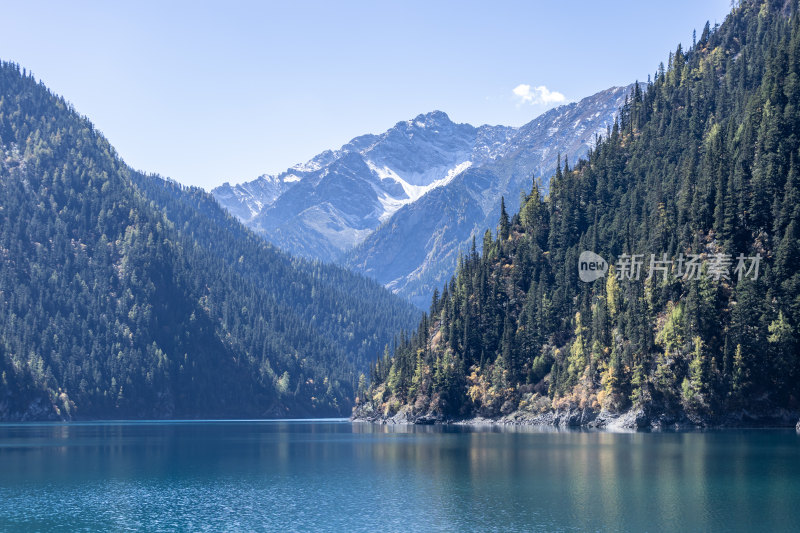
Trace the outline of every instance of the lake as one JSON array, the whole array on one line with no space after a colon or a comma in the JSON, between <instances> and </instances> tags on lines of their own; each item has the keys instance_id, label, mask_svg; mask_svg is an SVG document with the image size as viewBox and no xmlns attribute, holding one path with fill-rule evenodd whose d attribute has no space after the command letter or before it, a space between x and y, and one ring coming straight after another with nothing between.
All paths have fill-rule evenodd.
<instances>
[{"instance_id":1,"label":"lake","mask_svg":"<svg viewBox=\"0 0 800 533\"><path fill-rule=\"evenodd\" d=\"M342 421L278 421L128 422L0 425L0 531L406 531L787 531L800 529L800 437L792 430L741 430L669 433L616 433L489 428L380 426Z\"/></svg>"}]
</instances>

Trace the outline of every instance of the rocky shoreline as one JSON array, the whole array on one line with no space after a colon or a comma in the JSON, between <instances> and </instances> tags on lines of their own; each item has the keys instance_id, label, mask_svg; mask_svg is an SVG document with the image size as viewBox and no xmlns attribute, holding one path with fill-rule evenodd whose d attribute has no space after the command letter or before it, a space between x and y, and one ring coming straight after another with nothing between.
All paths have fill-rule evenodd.
<instances>
[{"instance_id":1,"label":"rocky shoreline","mask_svg":"<svg viewBox=\"0 0 800 533\"><path fill-rule=\"evenodd\" d=\"M414 414L410 408L404 407L392 415L385 415L365 408L357 408L350 420L386 425L399 424L411 425L526 426L596 429L610 431L645 431L729 428L796 428L800 434L800 413L786 410L782 410L766 413L753 413L745 410L728 413L714 419L693 419L683 414L675 416L664 413L651 413L643 408L636 408L619 413L589 409L571 408L535 413L524 411L516 411L504 416L492 418L477 417L458 419L453 419L430 413Z\"/></svg>"}]
</instances>

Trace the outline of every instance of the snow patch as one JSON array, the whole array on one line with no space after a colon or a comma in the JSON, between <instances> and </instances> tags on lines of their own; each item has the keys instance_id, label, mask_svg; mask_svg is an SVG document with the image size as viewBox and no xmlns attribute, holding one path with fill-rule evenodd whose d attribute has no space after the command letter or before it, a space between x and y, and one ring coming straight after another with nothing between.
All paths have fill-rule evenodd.
<instances>
[{"instance_id":1,"label":"snow patch","mask_svg":"<svg viewBox=\"0 0 800 533\"><path fill-rule=\"evenodd\" d=\"M380 167L371 161L367 160L367 165L381 180L386 179L392 180L399 184L405 193L403 197L396 197L383 190L373 186L378 194L378 199L382 207L382 211L379 215L379 221L384 222L403 206L414 202L431 190L449 183L457 176L472 166L472 161L467 160L447 169L437 169L444 176L425 185L414 185L410 183L393 170L387 166Z\"/></svg>"},{"instance_id":2,"label":"snow patch","mask_svg":"<svg viewBox=\"0 0 800 533\"><path fill-rule=\"evenodd\" d=\"M313 159L304 163L300 163L295 165L290 168L290 170L295 170L301 172L314 172L322 168L323 164Z\"/></svg>"}]
</instances>

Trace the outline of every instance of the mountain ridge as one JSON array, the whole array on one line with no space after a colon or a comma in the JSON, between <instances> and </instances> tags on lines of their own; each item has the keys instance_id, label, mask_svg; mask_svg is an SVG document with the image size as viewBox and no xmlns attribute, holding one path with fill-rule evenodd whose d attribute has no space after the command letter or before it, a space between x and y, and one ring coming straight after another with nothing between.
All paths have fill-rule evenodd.
<instances>
[{"instance_id":1,"label":"mountain ridge","mask_svg":"<svg viewBox=\"0 0 800 533\"><path fill-rule=\"evenodd\" d=\"M597 135L606 132L624 98L626 87L615 87L575 102L549 110L522 127L456 124L443 111L432 111L395 124L384 133L358 136L335 151L329 150L282 173L234 187L226 184L211 191L220 203L273 244L298 255L342 263L372 277L424 308L434 287L454 267L458 248L463 248L499 207L500 197L506 194L511 209L517 205L519 193L532 174L546 176L554 167L558 152L576 158L590 149ZM392 242L391 227L406 225L407 210L421 203L428 216L440 218L438 224L408 238L427 243L438 231L444 250L440 253L429 245L422 256L414 254L421 263L404 262L403 268L382 271L387 261L374 246L402 246ZM448 219L441 219L441 209L427 195L445 188L455 204L476 202L480 210L470 208ZM455 182L483 167L491 168L495 178L473 182L467 188L473 191L470 200L455 193L465 188ZM397 258L398 252L386 251Z\"/></svg>"},{"instance_id":2,"label":"mountain ridge","mask_svg":"<svg viewBox=\"0 0 800 533\"><path fill-rule=\"evenodd\" d=\"M357 271L371 276L395 292L407 297L417 306L423 308L429 303L434 290L438 289L456 267L459 254L469 251L473 237L481 241L483 232L494 225L499 215L500 201L504 197L508 209L513 211L519 207L520 194L529 189L532 178L537 175L546 189L548 172L555 167L559 154L581 155L591 147L598 133L606 134L631 85L627 87L615 87L570 104L552 109L531 122L519 128L500 156L480 166L467 169L445 187L430 191L417 202L405 206L394 215L387 225L382 226L344 256L342 262ZM562 127L555 128L553 124L580 124L585 117L587 107L593 116L592 127L580 130L577 136ZM413 259L400 251L417 247L420 241L426 243L421 250L412 252ZM438 220L432 225L431 218Z\"/></svg>"},{"instance_id":3,"label":"mountain ridge","mask_svg":"<svg viewBox=\"0 0 800 533\"><path fill-rule=\"evenodd\" d=\"M131 170L87 119L78 115L70 105L12 63L0 62L0 420L326 416L346 413L360 373L400 331L409 328L418 312L375 282L339 267L290 257L244 227L203 190Z\"/></svg>"}]
</instances>

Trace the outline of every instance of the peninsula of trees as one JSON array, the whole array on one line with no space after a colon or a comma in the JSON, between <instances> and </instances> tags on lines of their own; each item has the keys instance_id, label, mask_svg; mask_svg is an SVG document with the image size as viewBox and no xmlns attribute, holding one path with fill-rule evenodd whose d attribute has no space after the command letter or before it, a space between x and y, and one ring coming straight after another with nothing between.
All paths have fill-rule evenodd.
<instances>
[{"instance_id":1,"label":"peninsula of trees","mask_svg":"<svg viewBox=\"0 0 800 533\"><path fill-rule=\"evenodd\" d=\"M637 84L613 127L583 161L560 163L545 197L535 184L512 217L503 210L497 230L463 256L458 271L433 301L414 334L402 340L377 364L359 389L355 417L376 420L434 421L485 417L601 425L624 413L632 426L688 424L795 424L800 403L800 269L800 12L796 1L743 1L718 28L707 25L689 49L678 46L642 91ZM583 251L594 251L610 263L607 275L589 284L578 278L578 258ZM644 273L637 280L618 271L616 259L642 253ZM675 258L700 257L706 265L692 277L676 271ZM647 275L651 256L673 260L671 271ZM738 257L754 258L738 266ZM751 268L758 257L758 274Z\"/></svg>"}]
</instances>

